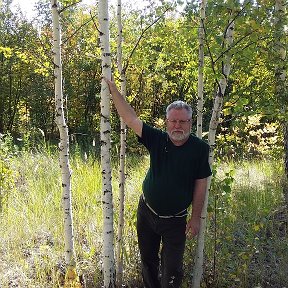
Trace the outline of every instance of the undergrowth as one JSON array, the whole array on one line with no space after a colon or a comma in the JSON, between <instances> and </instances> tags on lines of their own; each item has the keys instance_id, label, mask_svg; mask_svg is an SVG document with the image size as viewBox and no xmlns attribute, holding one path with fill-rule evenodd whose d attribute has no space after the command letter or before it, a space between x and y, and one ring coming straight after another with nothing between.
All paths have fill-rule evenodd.
<instances>
[{"instance_id":1,"label":"undergrowth","mask_svg":"<svg viewBox=\"0 0 288 288\"><path fill-rule=\"evenodd\" d=\"M287 230L287 212L282 206L281 176L283 172L280 161L261 161L219 163L215 170L209 200L207 231L206 235L204 271L202 287L264 287L285 287L288 283L286 272L288 271ZM61 287L65 270L63 228L63 212L61 206L61 187L60 170L57 156L51 154L22 152L2 158L2 171L8 171L1 187L3 196L5 191L5 205L1 205L0 228L0 287L46 287ZM102 287L102 267L101 256L102 240L101 171L98 162L89 158L84 160L78 155L71 159L72 171L73 216L78 270L85 275L87 287ZM124 258L124 279L125 287L141 287L141 272L135 225L136 221L136 212L143 179L148 165L148 157L132 157L127 160L127 176L125 201ZM187 240L185 256L185 275L183 287L191 287L196 239ZM113 182L115 217L115 230L117 226L118 203L117 162L113 166Z\"/></svg>"}]
</instances>

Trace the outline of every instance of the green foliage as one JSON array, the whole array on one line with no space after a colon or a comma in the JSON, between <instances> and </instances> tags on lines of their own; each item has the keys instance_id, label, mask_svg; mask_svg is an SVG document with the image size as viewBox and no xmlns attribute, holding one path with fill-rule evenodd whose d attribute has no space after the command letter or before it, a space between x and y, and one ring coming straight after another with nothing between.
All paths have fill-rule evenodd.
<instances>
[{"instance_id":1,"label":"green foliage","mask_svg":"<svg viewBox=\"0 0 288 288\"><path fill-rule=\"evenodd\" d=\"M286 285L287 280L282 273L287 267L286 263L288 254L283 252L283 245L287 245L287 226L288 216L283 201L281 182L283 170L279 162L262 160L258 162L249 161L231 162L218 164L216 173L211 187L205 248L204 279L201 287L274 287ZM194 241L190 241L188 246L189 248L185 255L187 273L193 269ZM188 279L185 287L190 287L191 280Z\"/></svg>"},{"instance_id":2,"label":"green foliage","mask_svg":"<svg viewBox=\"0 0 288 288\"><path fill-rule=\"evenodd\" d=\"M247 125L247 118L259 113L270 125L275 125L285 117L283 101L275 93L275 63L270 59L274 48L272 44L276 38L283 42L283 32L276 34L273 22L273 3L269 1L254 3L250 1L208 1L205 24L205 78L204 97L205 103L203 128L207 132L218 79L222 77L222 61L228 53L232 58L232 68L224 100L223 114L220 120L218 135L219 150L228 153L232 148L238 152L232 155L237 156L247 153L245 133L238 133L237 126L241 129ZM123 51L124 65L129 64L126 71L127 80L127 98L138 114L144 121L161 127L161 121L165 116L165 108L173 100L182 99L196 106L197 99L198 47L197 31L199 24L198 4L190 1L182 14L176 14L172 1L163 1L159 3L152 1L141 11L129 5L123 9ZM13 14L8 0L1 6L0 19L1 38L0 43L0 82L2 88L0 94L0 133L10 132L13 137L23 139L29 134L35 134L40 129L44 132L45 141L59 138L54 119L54 102L51 19L49 1L39 1L36 6L39 15L31 23L19 14ZM62 8L67 7L61 14L62 36L62 49L65 107L70 133L77 144L88 150L94 140L99 144L100 110L100 84L101 72L100 49L98 43L97 18L97 7L88 7L72 1L65 1ZM223 47L224 35L231 17L235 20L234 43L230 50ZM111 15L111 51L115 61L117 44L116 11ZM118 143L120 126L118 116L113 106L111 115L112 137L114 143ZM263 148L251 136L253 149L262 153ZM136 138L129 138L130 149L135 150ZM164 13L169 5L170 10ZM139 39L138 47L134 49Z\"/></svg>"},{"instance_id":3,"label":"green foliage","mask_svg":"<svg viewBox=\"0 0 288 288\"><path fill-rule=\"evenodd\" d=\"M252 159L256 157L263 157L280 158L283 152L282 141L282 132L279 124L261 114L256 114L252 115L247 115L233 121L233 123L229 128L224 126L220 127L220 133L216 136L217 140L217 155L221 158L235 158L239 157L241 158ZM229 130L233 132L229 134Z\"/></svg>"}]
</instances>

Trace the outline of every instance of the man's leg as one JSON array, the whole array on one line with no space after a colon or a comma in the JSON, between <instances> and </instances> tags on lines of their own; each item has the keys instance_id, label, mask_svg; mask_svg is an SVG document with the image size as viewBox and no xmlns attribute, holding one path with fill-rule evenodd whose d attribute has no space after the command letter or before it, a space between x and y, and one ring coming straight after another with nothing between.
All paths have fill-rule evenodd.
<instances>
[{"instance_id":1,"label":"man's leg","mask_svg":"<svg viewBox=\"0 0 288 288\"><path fill-rule=\"evenodd\" d=\"M160 245L161 236L156 234L153 228L154 228L156 219L154 218L158 216L156 216L151 212L142 199L140 199L137 214L137 227L138 243L141 256L142 268L142 274L145 288L160 288L160 282L158 278L159 268L159 256L158 256Z\"/></svg>"},{"instance_id":2,"label":"man's leg","mask_svg":"<svg viewBox=\"0 0 288 288\"><path fill-rule=\"evenodd\" d=\"M161 269L162 273L161 282L161 287L164 288L180 288L183 276L183 259L185 246L186 234L185 236L186 222L186 217L181 218L162 219L162 237L163 245L161 253L161 262L162 266Z\"/></svg>"}]
</instances>

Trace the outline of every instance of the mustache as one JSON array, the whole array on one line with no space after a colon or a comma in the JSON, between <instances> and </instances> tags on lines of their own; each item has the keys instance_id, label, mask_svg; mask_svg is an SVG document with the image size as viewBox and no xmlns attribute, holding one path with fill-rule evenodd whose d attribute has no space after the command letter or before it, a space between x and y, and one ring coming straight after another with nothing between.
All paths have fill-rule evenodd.
<instances>
[{"instance_id":1,"label":"mustache","mask_svg":"<svg viewBox=\"0 0 288 288\"><path fill-rule=\"evenodd\" d=\"M184 130L178 129L175 129L171 130L171 133L176 133L174 132L179 133L183 133L184 135Z\"/></svg>"}]
</instances>

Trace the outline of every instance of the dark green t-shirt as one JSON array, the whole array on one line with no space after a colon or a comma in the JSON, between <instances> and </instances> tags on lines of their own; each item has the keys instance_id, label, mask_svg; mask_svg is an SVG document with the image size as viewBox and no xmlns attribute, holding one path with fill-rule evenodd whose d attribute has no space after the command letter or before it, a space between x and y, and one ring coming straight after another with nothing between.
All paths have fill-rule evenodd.
<instances>
[{"instance_id":1,"label":"dark green t-shirt","mask_svg":"<svg viewBox=\"0 0 288 288\"><path fill-rule=\"evenodd\" d=\"M209 150L209 145L195 136L190 135L189 139L181 146L175 146L169 138L167 133L143 123L142 137L138 140L148 149L150 156L150 166L143 183L143 193L148 204L160 215L174 215L189 207L192 201L195 179L202 179L211 175L211 170L208 162Z\"/></svg>"}]
</instances>

